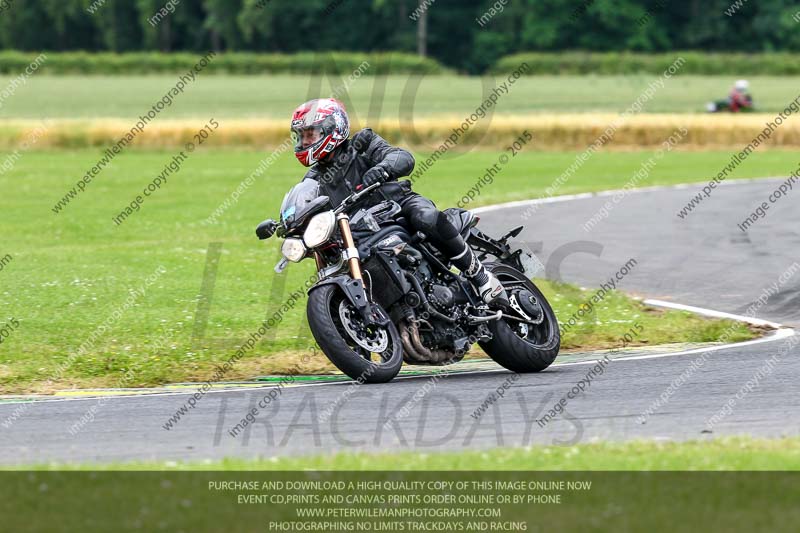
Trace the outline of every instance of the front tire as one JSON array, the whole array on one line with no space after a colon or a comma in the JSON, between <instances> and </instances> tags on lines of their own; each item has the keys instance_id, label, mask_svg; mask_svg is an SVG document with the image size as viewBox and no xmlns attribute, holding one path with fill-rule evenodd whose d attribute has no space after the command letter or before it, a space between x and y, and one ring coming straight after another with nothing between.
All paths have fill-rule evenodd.
<instances>
[{"instance_id":1,"label":"front tire","mask_svg":"<svg viewBox=\"0 0 800 533\"><path fill-rule=\"evenodd\" d=\"M492 340L479 342L482 349L496 362L509 370L519 373L539 372L550 366L558 355L560 347L560 333L556 317L549 303L539 289L518 270L507 265L496 263L486 263L486 268L496 275L510 296L512 291L523 289L532 293L541 308L543 317L541 324L534 326L511 320L503 319L486 323L493 336Z\"/></svg>"},{"instance_id":2,"label":"front tire","mask_svg":"<svg viewBox=\"0 0 800 533\"><path fill-rule=\"evenodd\" d=\"M317 343L332 363L350 378L365 383L384 383L390 381L398 374L403 362L403 350L398 332L394 324L390 322L385 327L375 328L366 328L357 312L337 285L325 285L310 291L307 307L307 315L311 331ZM380 304L371 303L374 307Z\"/></svg>"}]
</instances>

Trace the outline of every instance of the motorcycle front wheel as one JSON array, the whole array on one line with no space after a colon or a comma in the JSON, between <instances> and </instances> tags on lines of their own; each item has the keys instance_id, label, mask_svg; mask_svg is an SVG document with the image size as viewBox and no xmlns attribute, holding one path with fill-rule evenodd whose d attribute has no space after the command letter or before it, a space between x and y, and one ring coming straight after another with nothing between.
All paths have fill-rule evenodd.
<instances>
[{"instance_id":1,"label":"motorcycle front wheel","mask_svg":"<svg viewBox=\"0 0 800 533\"><path fill-rule=\"evenodd\" d=\"M486 323L493 336L492 340L479 342L480 346L491 358L504 367L518 373L540 372L550 366L558 355L560 347L560 333L556 316L547 300L535 284L516 269L500 263L487 263L486 267L494 273L503 285L510 297L513 293L523 291L532 296L541 310L541 322L535 326L506 318Z\"/></svg>"},{"instance_id":2,"label":"motorcycle front wheel","mask_svg":"<svg viewBox=\"0 0 800 533\"><path fill-rule=\"evenodd\" d=\"M335 366L351 378L363 383L384 383L390 381L398 374L403 362L403 349L399 334L394 324L390 322L384 327L367 326L356 309L337 285L325 285L310 292L307 307L307 315L311 331L318 345ZM374 307L380 304L372 303Z\"/></svg>"}]
</instances>

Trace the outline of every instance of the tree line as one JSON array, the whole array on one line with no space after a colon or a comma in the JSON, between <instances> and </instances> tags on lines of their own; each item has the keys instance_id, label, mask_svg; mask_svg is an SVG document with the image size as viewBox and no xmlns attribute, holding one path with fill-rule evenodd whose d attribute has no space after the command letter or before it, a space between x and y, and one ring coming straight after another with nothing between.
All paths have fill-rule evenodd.
<instances>
[{"instance_id":1,"label":"tree line","mask_svg":"<svg viewBox=\"0 0 800 533\"><path fill-rule=\"evenodd\" d=\"M689 50L755 52L800 51L800 5L790 0L460 0L3 0L0 15L0 45L1 49L65 51L75 50L125 52L138 51L243 51L266 52L332 51L399 51L426 54L447 66L468 73L483 72L500 57L518 52L572 50L662 52L678 49Z\"/></svg>"}]
</instances>

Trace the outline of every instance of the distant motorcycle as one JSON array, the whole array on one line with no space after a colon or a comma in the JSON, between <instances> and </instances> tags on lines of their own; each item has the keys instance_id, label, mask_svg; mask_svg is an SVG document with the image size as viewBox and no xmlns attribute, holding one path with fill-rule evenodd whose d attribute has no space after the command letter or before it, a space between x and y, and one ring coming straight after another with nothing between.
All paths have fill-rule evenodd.
<instances>
[{"instance_id":1,"label":"distant motorcycle","mask_svg":"<svg viewBox=\"0 0 800 533\"><path fill-rule=\"evenodd\" d=\"M734 108L731 99L729 98L708 103L706 107L709 113L730 112L754 112L752 96L748 95L744 96L745 105L743 105L734 110Z\"/></svg>"},{"instance_id":2,"label":"distant motorcycle","mask_svg":"<svg viewBox=\"0 0 800 533\"><path fill-rule=\"evenodd\" d=\"M280 209L280 222L268 218L255 229L259 239L267 239L275 232L284 240L281 248L283 257L274 269L280 273L288 263L314 257L319 280L308 292L307 315L314 339L333 364L351 378L368 383L388 382L398 374L404 360L411 364L444 365L459 362L475 342L500 365L515 372L538 372L550 366L560 350L560 335L556 316L542 293L531 280L536 263L532 255L520 249L512 250L507 241L520 233L524 227L518 226L499 239L491 239L476 228L479 219L464 209L451 208L443 211L481 259L495 258L485 265L498 277L508 293L510 305L505 309L492 309L485 305L466 278L451 271L450 261L430 244L421 233L414 233L400 215L401 208L395 201L385 200L365 208L359 207L364 199L379 191L380 183L355 192L334 207L327 196L319 196L319 183L305 179L287 192Z\"/></svg>"}]
</instances>

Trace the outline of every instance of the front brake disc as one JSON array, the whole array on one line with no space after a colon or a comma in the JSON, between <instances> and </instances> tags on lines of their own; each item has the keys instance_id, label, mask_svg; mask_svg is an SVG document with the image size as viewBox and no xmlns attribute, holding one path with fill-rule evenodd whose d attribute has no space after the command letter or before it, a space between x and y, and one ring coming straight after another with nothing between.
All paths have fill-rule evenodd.
<instances>
[{"instance_id":1,"label":"front brake disc","mask_svg":"<svg viewBox=\"0 0 800 533\"><path fill-rule=\"evenodd\" d=\"M358 314L346 300L341 300L339 307L339 315L342 323L350 338L360 346L373 353L381 353L387 349L388 345L388 334L384 328L380 328L371 332L366 329L361 318Z\"/></svg>"}]
</instances>

